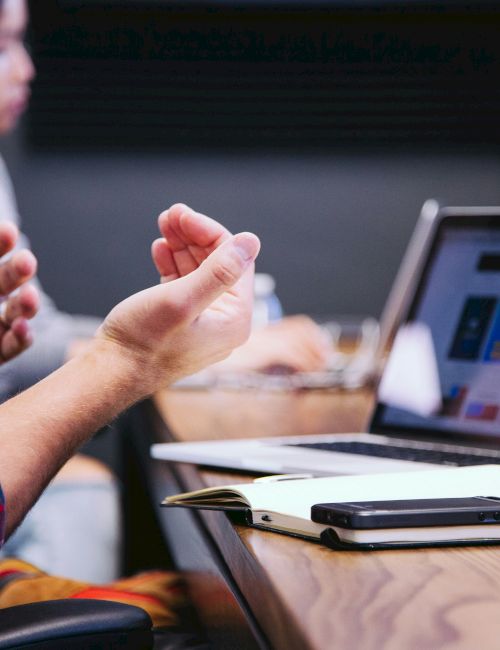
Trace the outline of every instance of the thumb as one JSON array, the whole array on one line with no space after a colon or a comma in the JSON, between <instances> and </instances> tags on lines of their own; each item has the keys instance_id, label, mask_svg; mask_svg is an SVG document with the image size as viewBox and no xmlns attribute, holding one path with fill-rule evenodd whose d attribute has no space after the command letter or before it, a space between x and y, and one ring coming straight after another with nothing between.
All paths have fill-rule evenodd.
<instances>
[{"instance_id":1,"label":"thumb","mask_svg":"<svg viewBox=\"0 0 500 650\"><path fill-rule=\"evenodd\" d=\"M189 300L195 312L200 313L226 291L234 286L242 277L247 269L252 265L260 250L260 242L257 236L248 232L243 232L231 237L212 252L199 267L187 275L169 285L169 289L176 289L181 292L182 300ZM253 291L253 280L249 275L248 286L243 285L238 288L243 299L251 299Z\"/></svg>"}]
</instances>

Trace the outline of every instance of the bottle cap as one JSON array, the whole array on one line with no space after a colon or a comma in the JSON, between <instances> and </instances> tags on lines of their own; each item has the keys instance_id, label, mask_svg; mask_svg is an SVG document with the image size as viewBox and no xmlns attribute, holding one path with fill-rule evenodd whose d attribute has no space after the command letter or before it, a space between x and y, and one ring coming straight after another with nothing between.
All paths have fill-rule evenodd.
<instances>
[{"instance_id":1,"label":"bottle cap","mask_svg":"<svg viewBox=\"0 0 500 650\"><path fill-rule=\"evenodd\" d=\"M274 279L270 274L264 273L256 273L254 281L254 295L257 297L264 297L273 294L276 286L276 283Z\"/></svg>"}]
</instances>

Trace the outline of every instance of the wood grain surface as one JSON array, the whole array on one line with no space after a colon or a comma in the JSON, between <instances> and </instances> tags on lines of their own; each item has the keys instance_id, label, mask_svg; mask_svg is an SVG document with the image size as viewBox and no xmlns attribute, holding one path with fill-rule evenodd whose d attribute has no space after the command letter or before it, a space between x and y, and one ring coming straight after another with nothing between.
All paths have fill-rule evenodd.
<instances>
[{"instance_id":1,"label":"wood grain surface","mask_svg":"<svg viewBox=\"0 0 500 650\"><path fill-rule=\"evenodd\" d=\"M202 519L219 547L239 587L274 649L354 650L471 650L475 649L496 650L500 649L500 547L431 549L367 552L337 552L307 541L233 524L224 513L204 511ZM362 430L371 409L372 398L368 390L346 393L322 391L273 395L223 394L172 391L157 397L156 404L178 439L194 439L349 431ZM201 469L188 465L178 465L177 469L186 489L240 482L252 478Z\"/></svg>"}]
</instances>

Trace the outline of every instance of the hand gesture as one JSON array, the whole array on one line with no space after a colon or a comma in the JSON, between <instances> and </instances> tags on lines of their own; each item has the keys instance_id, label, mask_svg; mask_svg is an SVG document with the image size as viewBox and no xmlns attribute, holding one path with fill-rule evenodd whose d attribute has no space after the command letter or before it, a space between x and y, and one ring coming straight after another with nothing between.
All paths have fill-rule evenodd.
<instances>
[{"instance_id":1,"label":"hand gesture","mask_svg":"<svg viewBox=\"0 0 500 650\"><path fill-rule=\"evenodd\" d=\"M36 272L37 265L36 258L29 250L22 250L15 253L7 260L0 264L0 298L2 302L0 316L0 365L18 355L31 345L32 339L28 322L37 312L39 304L38 293L34 287L25 283L33 277ZM2 257L13 249L18 237L18 230L11 222L2 222L0 226L0 257ZM13 295L16 289L20 289Z\"/></svg>"},{"instance_id":2,"label":"hand gesture","mask_svg":"<svg viewBox=\"0 0 500 650\"><path fill-rule=\"evenodd\" d=\"M145 394L224 358L247 339L250 330L252 307L254 261L259 251L260 244L258 238L249 232L233 236L219 223L179 203L160 215L159 226L163 237L153 243L152 250L153 258L162 277L162 283L132 296L113 309L99 330L99 338L115 345L121 353L129 356L140 369L139 381L143 382Z\"/></svg>"}]
</instances>

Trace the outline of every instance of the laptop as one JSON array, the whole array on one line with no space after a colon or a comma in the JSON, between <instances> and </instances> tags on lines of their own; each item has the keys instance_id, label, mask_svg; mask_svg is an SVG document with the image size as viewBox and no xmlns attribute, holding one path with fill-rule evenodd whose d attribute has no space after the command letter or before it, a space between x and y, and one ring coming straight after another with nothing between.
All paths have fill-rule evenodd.
<instances>
[{"instance_id":1,"label":"laptop","mask_svg":"<svg viewBox=\"0 0 500 650\"><path fill-rule=\"evenodd\" d=\"M441 207L432 201L425 204L382 318L385 343L396 336L379 384L377 401L367 433L325 434L309 436L157 444L151 448L154 458L226 468L275 474L342 475L428 469L442 465L459 466L500 463L500 207ZM426 408L418 408L418 393L430 393L433 385L438 399L425 399ZM398 343L400 337L412 344L405 346Z\"/></svg>"}]
</instances>

